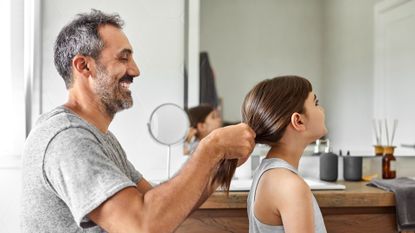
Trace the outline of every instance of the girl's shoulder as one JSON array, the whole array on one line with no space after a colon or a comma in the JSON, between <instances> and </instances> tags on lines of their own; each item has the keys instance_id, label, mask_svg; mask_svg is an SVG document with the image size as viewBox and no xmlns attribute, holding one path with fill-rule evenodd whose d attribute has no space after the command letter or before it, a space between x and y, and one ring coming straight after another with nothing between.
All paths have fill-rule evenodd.
<instances>
[{"instance_id":1,"label":"girl's shoulder","mask_svg":"<svg viewBox=\"0 0 415 233\"><path fill-rule=\"evenodd\" d=\"M309 187L302 177L295 173L287 169L281 168L275 168L267 171L263 174L259 183L257 192L262 196L266 198L276 206L281 206L288 203L311 199L311 191Z\"/></svg>"},{"instance_id":2,"label":"girl's shoulder","mask_svg":"<svg viewBox=\"0 0 415 233\"><path fill-rule=\"evenodd\" d=\"M295 210L300 207L303 208L310 209L312 201L312 194L309 187L302 177L288 169L282 168L273 168L264 172L259 181L256 192L256 197L255 208L261 209L267 209L269 213L273 213L277 216L281 216L285 213Z\"/></svg>"},{"instance_id":3,"label":"girl's shoulder","mask_svg":"<svg viewBox=\"0 0 415 233\"><path fill-rule=\"evenodd\" d=\"M303 190L305 191L310 190L309 187L302 177L295 173L287 169L283 168L274 168L270 169L263 173L260 182L269 186L279 192L282 191L299 191Z\"/></svg>"}]
</instances>

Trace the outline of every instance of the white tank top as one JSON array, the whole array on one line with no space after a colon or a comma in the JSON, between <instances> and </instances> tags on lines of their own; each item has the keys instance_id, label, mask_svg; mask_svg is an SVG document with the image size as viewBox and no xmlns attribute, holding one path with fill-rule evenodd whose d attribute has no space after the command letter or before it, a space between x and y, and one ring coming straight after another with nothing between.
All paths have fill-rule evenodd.
<instances>
[{"instance_id":1,"label":"white tank top","mask_svg":"<svg viewBox=\"0 0 415 233\"><path fill-rule=\"evenodd\" d=\"M257 186L262 175L268 170L276 168L284 168L298 174L297 170L287 162L281 159L275 158L268 159L263 159L261 163L257 169L254 175L252 185L248 196L247 203L247 209L249 221L249 233L285 233L283 225L271 225L265 224L261 222L255 217L254 210L254 206ZM316 200L314 196L312 196L313 206L314 219L315 233L327 233L322 215L320 209Z\"/></svg>"}]
</instances>

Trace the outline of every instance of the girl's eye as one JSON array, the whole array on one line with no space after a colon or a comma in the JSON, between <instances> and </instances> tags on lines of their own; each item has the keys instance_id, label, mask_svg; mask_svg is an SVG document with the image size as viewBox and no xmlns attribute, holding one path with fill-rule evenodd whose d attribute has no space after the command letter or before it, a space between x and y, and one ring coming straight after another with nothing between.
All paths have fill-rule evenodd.
<instances>
[{"instance_id":1,"label":"girl's eye","mask_svg":"<svg viewBox=\"0 0 415 233\"><path fill-rule=\"evenodd\" d=\"M319 101L318 98L315 102L315 105L318 106L319 105Z\"/></svg>"}]
</instances>

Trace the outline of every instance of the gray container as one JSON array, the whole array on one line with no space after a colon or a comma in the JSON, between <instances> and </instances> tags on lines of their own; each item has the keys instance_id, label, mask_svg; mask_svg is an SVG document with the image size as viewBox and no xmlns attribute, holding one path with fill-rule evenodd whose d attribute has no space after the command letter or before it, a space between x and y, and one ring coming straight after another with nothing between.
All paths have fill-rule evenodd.
<instances>
[{"instance_id":1,"label":"gray container","mask_svg":"<svg viewBox=\"0 0 415 233\"><path fill-rule=\"evenodd\" d=\"M327 152L320 155L320 178L321 180L326 181L333 182L337 180L338 176L338 156L335 154L331 152Z\"/></svg>"},{"instance_id":2,"label":"gray container","mask_svg":"<svg viewBox=\"0 0 415 233\"><path fill-rule=\"evenodd\" d=\"M343 159L343 172L344 180L349 181L360 181L362 178L362 157L356 156L344 156Z\"/></svg>"}]
</instances>

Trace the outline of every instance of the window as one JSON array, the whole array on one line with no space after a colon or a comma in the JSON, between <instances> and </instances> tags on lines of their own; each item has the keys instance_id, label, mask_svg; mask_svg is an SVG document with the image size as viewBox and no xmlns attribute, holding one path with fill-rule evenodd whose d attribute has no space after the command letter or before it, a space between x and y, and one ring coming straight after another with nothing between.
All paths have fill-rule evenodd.
<instances>
[{"instance_id":1,"label":"window","mask_svg":"<svg viewBox=\"0 0 415 233\"><path fill-rule=\"evenodd\" d=\"M0 51L2 51L0 58L0 69L2 73L0 88L0 130L0 156L16 156L20 155L22 146L25 138L25 120L24 97L23 59L23 0L16 1L12 0L2 0L0 3L0 19L4 28L4 35L0 37Z\"/></svg>"},{"instance_id":2,"label":"window","mask_svg":"<svg viewBox=\"0 0 415 233\"><path fill-rule=\"evenodd\" d=\"M40 0L0 0L0 17L3 27L3 34L0 38L0 51L2 51L0 58L0 69L2 73L0 89L0 167L9 161L7 158L11 158L15 160L20 157L22 150L26 134L30 127L32 118L32 108L33 98L32 94L34 91L32 81L36 81L34 73L39 69L33 66L33 61L41 55L35 53L35 48L39 49L37 36L40 32L33 29L40 29L35 25L39 25L39 18ZM28 119L29 124L25 124Z\"/></svg>"}]
</instances>

